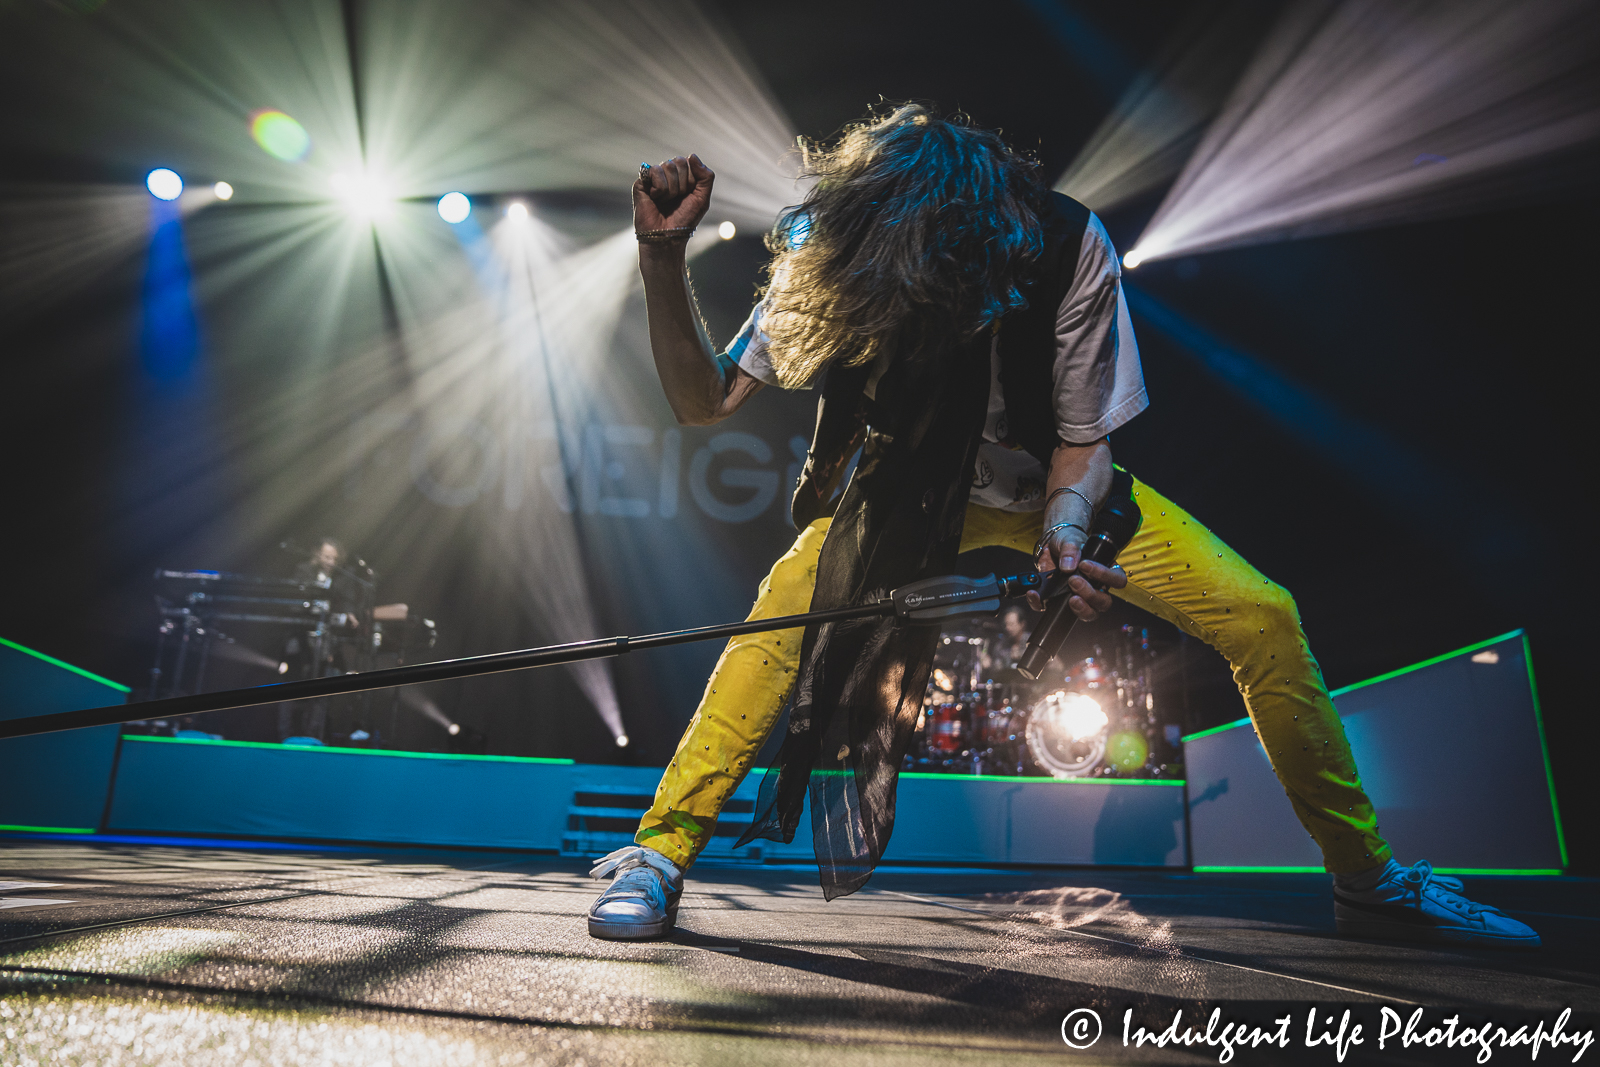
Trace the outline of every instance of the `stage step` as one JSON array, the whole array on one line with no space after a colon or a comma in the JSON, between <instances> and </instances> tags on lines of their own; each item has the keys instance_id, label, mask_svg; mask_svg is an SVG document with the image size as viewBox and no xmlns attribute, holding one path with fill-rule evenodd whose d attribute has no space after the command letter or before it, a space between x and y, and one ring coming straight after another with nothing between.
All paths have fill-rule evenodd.
<instances>
[{"instance_id":1,"label":"stage step","mask_svg":"<svg viewBox=\"0 0 1600 1067\"><path fill-rule=\"evenodd\" d=\"M653 795L634 792L580 790L574 793L568 808L561 846L561 854L571 856L600 856L632 843L640 820L653 803ZM759 841L735 851L733 843L748 827L754 808L754 800L734 798L725 803L724 813L714 830L712 841L702 853L706 856L760 863L765 857L764 843Z\"/></svg>"}]
</instances>

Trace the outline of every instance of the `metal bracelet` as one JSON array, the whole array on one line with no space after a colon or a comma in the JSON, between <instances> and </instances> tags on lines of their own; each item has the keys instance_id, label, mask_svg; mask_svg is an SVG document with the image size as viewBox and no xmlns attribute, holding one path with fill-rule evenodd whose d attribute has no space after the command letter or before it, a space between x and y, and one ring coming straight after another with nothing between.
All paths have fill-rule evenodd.
<instances>
[{"instance_id":1,"label":"metal bracelet","mask_svg":"<svg viewBox=\"0 0 1600 1067\"><path fill-rule=\"evenodd\" d=\"M1068 522L1057 524L1045 530L1034 546L1033 556L1037 559L1045 544L1056 531L1066 528L1075 528L1084 533L1087 539L1088 531L1078 524Z\"/></svg>"},{"instance_id":2,"label":"metal bracelet","mask_svg":"<svg viewBox=\"0 0 1600 1067\"><path fill-rule=\"evenodd\" d=\"M1091 514L1096 510L1096 505L1084 494L1075 488L1070 486L1063 486L1053 491L1047 499L1046 504L1046 510L1056 497L1063 493L1070 493L1082 499L1089 506Z\"/></svg>"}]
</instances>

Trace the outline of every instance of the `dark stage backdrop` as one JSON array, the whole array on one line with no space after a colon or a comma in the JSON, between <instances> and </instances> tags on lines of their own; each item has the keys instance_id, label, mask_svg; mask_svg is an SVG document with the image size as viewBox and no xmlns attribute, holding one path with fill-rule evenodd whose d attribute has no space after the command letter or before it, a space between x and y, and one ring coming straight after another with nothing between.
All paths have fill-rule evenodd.
<instances>
[{"instance_id":1,"label":"dark stage backdrop","mask_svg":"<svg viewBox=\"0 0 1600 1067\"><path fill-rule=\"evenodd\" d=\"M548 640L554 609L535 611L501 544L567 489L598 633L644 632L742 618L763 572L789 542L786 491L810 425L812 396L766 391L729 422L705 429L674 426L643 348L639 294L629 295L586 392L565 411L566 442L498 412L477 422L428 417L427 403L380 424L368 417L414 384L383 363L384 311L370 251L359 261L343 311L322 334L304 311L328 283L320 265L288 254L251 268L260 285L211 290L204 279L228 268L225 214L204 212L184 224L200 340L190 374L163 378L140 360L147 247L132 248L64 299L5 303L0 428L6 455L6 568L0 634L133 685L142 684L152 645L149 575L158 565L285 573L296 563L276 542L339 535L379 573L382 600L403 600L439 623L439 656L489 652ZM1528 629L1574 864L1596 864L1595 810L1583 787L1594 756L1592 519L1590 333L1600 216L1593 197L1566 194L1476 215L1152 263L1128 276L1146 299L1249 359L1230 374L1145 316L1134 317L1153 406L1112 438L1118 460L1187 507L1296 597L1329 686L1345 685L1521 626ZM1092 70L1038 4L1002 5L980 20L968 5L728 4L715 7L802 132L825 136L881 95L958 106L1040 152L1047 173L1059 173L1187 5L1095 10L1097 24L1126 67ZM430 687L430 698L495 752L662 765L690 714L718 649L695 646L626 657L611 668L631 747L619 751L574 678L559 668ZM1247 381L1255 365L1395 444L1395 460L1355 468L1264 406ZM763 254L758 239L742 236L702 255L693 274L714 337L725 344L750 307ZM1194 729L1244 713L1218 659L1191 645L1184 725ZM585 190L589 214L552 202L546 215L581 243L626 222L626 190ZM140 182L143 172L99 170L85 159L22 153L17 166L34 180ZM1156 205L1155 195L1106 216L1114 240L1126 249ZM443 750L450 742L434 722L404 713L399 743ZM39 100L22 129L83 120ZM268 679L233 665L216 676L244 685ZM1122 607L1105 625L1147 624L1150 617ZM524 567L566 567L535 555Z\"/></svg>"}]
</instances>

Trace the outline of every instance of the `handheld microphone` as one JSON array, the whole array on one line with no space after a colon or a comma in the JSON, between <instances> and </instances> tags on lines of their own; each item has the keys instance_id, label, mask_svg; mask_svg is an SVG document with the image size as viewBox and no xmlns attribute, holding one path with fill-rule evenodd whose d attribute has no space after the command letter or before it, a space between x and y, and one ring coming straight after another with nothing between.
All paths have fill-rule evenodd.
<instances>
[{"instance_id":1,"label":"handheld microphone","mask_svg":"<svg viewBox=\"0 0 1600 1067\"><path fill-rule=\"evenodd\" d=\"M1132 498L1132 476L1117 468L1113 474L1111 494L1096 514L1091 535L1083 547L1082 559L1109 567L1137 532L1142 522L1142 513ZM1018 672L1030 680L1036 680L1044 671L1046 664L1057 654L1076 621L1068 605L1071 595L1067 582L1073 573L1056 570L1046 579L1042 593L1046 601L1045 614L1030 636L1028 645L1017 665Z\"/></svg>"}]
</instances>

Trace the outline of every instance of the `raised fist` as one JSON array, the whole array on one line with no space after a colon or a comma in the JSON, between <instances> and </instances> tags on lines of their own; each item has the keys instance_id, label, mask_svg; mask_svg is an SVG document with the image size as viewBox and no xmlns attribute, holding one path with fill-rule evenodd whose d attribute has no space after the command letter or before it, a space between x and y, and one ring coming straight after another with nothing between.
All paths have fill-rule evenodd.
<instances>
[{"instance_id":1,"label":"raised fist","mask_svg":"<svg viewBox=\"0 0 1600 1067\"><path fill-rule=\"evenodd\" d=\"M633 184L634 223L636 231L671 229L697 226L708 210L715 174L695 155L672 157L645 171Z\"/></svg>"}]
</instances>

